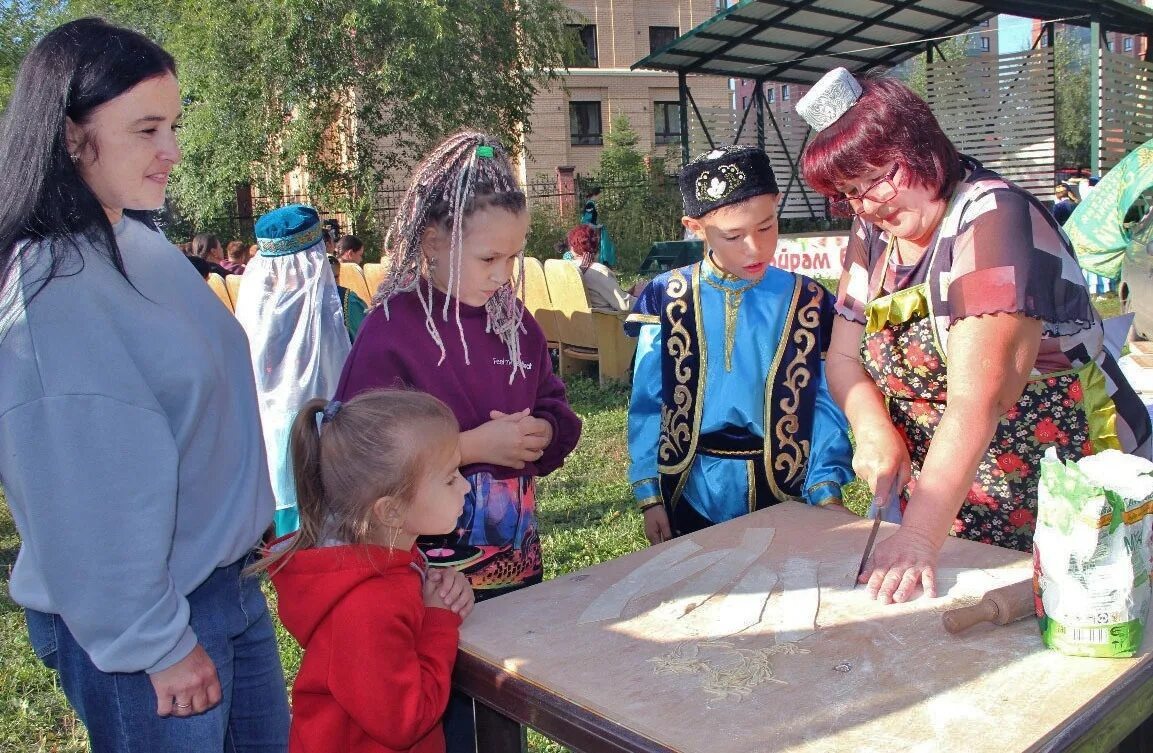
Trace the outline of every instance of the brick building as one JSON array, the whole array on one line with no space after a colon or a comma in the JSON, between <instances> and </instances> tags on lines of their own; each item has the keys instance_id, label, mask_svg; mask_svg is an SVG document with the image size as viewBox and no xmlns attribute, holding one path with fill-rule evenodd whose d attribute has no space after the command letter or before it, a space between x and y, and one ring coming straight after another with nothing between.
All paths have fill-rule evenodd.
<instances>
[{"instance_id":1,"label":"brick building","mask_svg":"<svg viewBox=\"0 0 1153 753\"><path fill-rule=\"evenodd\" d=\"M568 0L567 6L581 17L582 23L569 27L576 50L562 84L538 94L535 100L521 174L526 181L542 176L554 177L557 167L572 166L578 174L595 172L610 123L618 115L626 116L639 137L638 148L645 153L664 154L670 147L679 148L681 133L680 108L676 74L628 70L631 65L709 18L725 5L717 0ZM688 79L697 106L706 112L732 111L732 95L727 78L706 76Z\"/></svg>"}]
</instances>

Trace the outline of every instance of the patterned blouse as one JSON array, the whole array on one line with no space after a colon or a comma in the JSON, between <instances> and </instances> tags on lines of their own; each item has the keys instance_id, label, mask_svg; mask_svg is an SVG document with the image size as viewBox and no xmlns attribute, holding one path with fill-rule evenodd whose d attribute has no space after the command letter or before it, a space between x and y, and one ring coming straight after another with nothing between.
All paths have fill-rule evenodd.
<instances>
[{"instance_id":1,"label":"patterned blouse","mask_svg":"<svg viewBox=\"0 0 1153 753\"><path fill-rule=\"evenodd\" d=\"M948 336L952 324L967 316L1017 312L1043 321L1042 339L1030 380L1019 401L1003 417L953 529L968 538L1026 550L1030 548L1039 460L1047 447L1055 446L1062 458L1073 459L1111 446L1132 453L1147 443L1151 432L1148 412L1104 346L1103 326L1090 301L1086 283L1069 240L1049 213L1033 196L966 157L967 177L956 188L933 242L917 264L902 267L889 252L890 234L857 220L847 247L836 310L841 317L866 326L861 351L863 365L885 397L895 426L906 442L917 474L948 399Z\"/></svg>"}]
</instances>

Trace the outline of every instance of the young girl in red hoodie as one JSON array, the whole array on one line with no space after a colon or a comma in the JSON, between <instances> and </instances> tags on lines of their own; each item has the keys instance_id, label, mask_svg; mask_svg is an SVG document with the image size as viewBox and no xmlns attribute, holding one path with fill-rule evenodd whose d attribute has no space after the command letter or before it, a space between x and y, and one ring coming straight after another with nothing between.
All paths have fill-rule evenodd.
<instances>
[{"instance_id":1,"label":"young girl in red hoodie","mask_svg":"<svg viewBox=\"0 0 1153 753\"><path fill-rule=\"evenodd\" d=\"M294 685L290 753L382 753L398 751L441 753L446 748L440 721L447 703L461 620L473 609L473 594L466 577L454 570L430 570L415 543L417 535L443 534L453 529L470 486L460 474L459 430L456 418L444 403L424 393L373 389L342 404L317 398L306 404L295 420L290 439L301 524L299 531L278 541L258 567L269 570L278 594L280 620L305 650Z\"/></svg>"}]
</instances>

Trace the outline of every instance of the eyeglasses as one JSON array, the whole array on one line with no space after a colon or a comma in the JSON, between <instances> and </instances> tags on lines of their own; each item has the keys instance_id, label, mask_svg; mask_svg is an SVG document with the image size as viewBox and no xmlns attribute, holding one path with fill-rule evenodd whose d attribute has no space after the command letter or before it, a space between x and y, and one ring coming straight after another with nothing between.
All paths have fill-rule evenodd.
<instances>
[{"instance_id":1,"label":"eyeglasses","mask_svg":"<svg viewBox=\"0 0 1153 753\"><path fill-rule=\"evenodd\" d=\"M876 204L883 204L893 199L899 190L894 181L901 163L894 163L888 173L872 184L858 195L853 197L844 196L831 202L832 210L842 216L859 215L863 213L863 203L866 198Z\"/></svg>"}]
</instances>

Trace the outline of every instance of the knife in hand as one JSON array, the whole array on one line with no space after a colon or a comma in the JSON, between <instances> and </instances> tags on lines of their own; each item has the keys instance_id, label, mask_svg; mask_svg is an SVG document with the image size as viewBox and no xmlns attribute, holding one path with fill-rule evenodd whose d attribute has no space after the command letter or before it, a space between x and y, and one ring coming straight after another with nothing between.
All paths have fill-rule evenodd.
<instances>
[{"instance_id":1,"label":"knife in hand","mask_svg":"<svg viewBox=\"0 0 1153 753\"><path fill-rule=\"evenodd\" d=\"M875 495L869 509L873 522L858 569L853 588L855 589L859 582L873 549L880 523L883 517L894 522L900 522L900 507L895 494L890 496L888 500L882 501L881 497Z\"/></svg>"}]
</instances>

